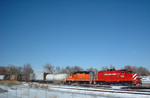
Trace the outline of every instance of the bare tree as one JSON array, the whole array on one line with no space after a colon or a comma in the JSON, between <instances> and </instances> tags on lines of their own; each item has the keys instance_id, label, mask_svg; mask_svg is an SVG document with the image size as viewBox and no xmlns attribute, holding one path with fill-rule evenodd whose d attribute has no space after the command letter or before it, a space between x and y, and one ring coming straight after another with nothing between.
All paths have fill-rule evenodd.
<instances>
[{"instance_id":1,"label":"bare tree","mask_svg":"<svg viewBox=\"0 0 150 98\"><path fill-rule=\"evenodd\" d=\"M72 71L72 67L68 66L66 66L65 69L67 72L68 73L70 73Z\"/></svg>"},{"instance_id":2,"label":"bare tree","mask_svg":"<svg viewBox=\"0 0 150 98\"><path fill-rule=\"evenodd\" d=\"M65 66L67 67L61 69L61 73L66 73L67 74L71 73L72 69L73 68L69 66Z\"/></svg>"},{"instance_id":3,"label":"bare tree","mask_svg":"<svg viewBox=\"0 0 150 98\"><path fill-rule=\"evenodd\" d=\"M62 72L60 73L67 73L67 74L79 71L83 71L83 69L79 66L69 67L71 66L67 66L64 68L62 68Z\"/></svg>"},{"instance_id":4,"label":"bare tree","mask_svg":"<svg viewBox=\"0 0 150 98\"><path fill-rule=\"evenodd\" d=\"M57 75L58 74L62 72L62 71L60 67L58 66L57 66L55 71Z\"/></svg>"},{"instance_id":5,"label":"bare tree","mask_svg":"<svg viewBox=\"0 0 150 98\"><path fill-rule=\"evenodd\" d=\"M23 68L21 67L16 67L17 71L16 69L16 74L19 75L23 74Z\"/></svg>"},{"instance_id":6,"label":"bare tree","mask_svg":"<svg viewBox=\"0 0 150 98\"><path fill-rule=\"evenodd\" d=\"M63 67L61 73L64 73L69 74L67 70L64 68Z\"/></svg>"},{"instance_id":7,"label":"bare tree","mask_svg":"<svg viewBox=\"0 0 150 98\"><path fill-rule=\"evenodd\" d=\"M150 74L150 72L145 68L141 66L141 67L138 68L137 73L141 76L146 76Z\"/></svg>"},{"instance_id":8,"label":"bare tree","mask_svg":"<svg viewBox=\"0 0 150 98\"><path fill-rule=\"evenodd\" d=\"M123 68L127 69L131 69L133 73L134 72L137 73L138 69L138 67L129 65L128 65Z\"/></svg>"},{"instance_id":9,"label":"bare tree","mask_svg":"<svg viewBox=\"0 0 150 98\"><path fill-rule=\"evenodd\" d=\"M71 72L82 71L84 70L79 66L74 66L73 68L72 66Z\"/></svg>"},{"instance_id":10,"label":"bare tree","mask_svg":"<svg viewBox=\"0 0 150 98\"><path fill-rule=\"evenodd\" d=\"M17 74L17 67L11 64L6 67L7 71L7 74L11 74L12 75Z\"/></svg>"},{"instance_id":11,"label":"bare tree","mask_svg":"<svg viewBox=\"0 0 150 98\"><path fill-rule=\"evenodd\" d=\"M6 75L10 75L8 74L13 75L18 75L22 73L22 67L18 67L11 64L9 64L9 65L5 67L3 66L0 67L0 74Z\"/></svg>"},{"instance_id":12,"label":"bare tree","mask_svg":"<svg viewBox=\"0 0 150 98\"><path fill-rule=\"evenodd\" d=\"M23 74L24 76L26 81L29 81L30 77L30 74L33 73L33 70L30 64L24 64L23 69Z\"/></svg>"},{"instance_id":13,"label":"bare tree","mask_svg":"<svg viewBox=\"0 0 150 98\"><path fill-rule=\"evenodd\" d=\"M132 66L128 65L127 65L123 68L128 69L132 69Z\"/></svg>"},{"instance_id":14,"label":"bare tree","mask_svg":"<svg viewBox=\"0 0 150 98\"><path fill-rule=\"evenodd\" d=\"M108 70L108 67L107 66L103 66L101 69L104 71Z\"/></svg>"},{"instance_id":15,"label":"bare tree","mask_svg":"<svg viewBox=\"0 0 150 98\"><path fill-rule=\"evenodd\" d=\"M123 68L127 69L131 69L133 71L131 72L137 73L138 69L138 67L129 65L128 65Z\"/></svg>"},{"instance_id":16,"label":"bare tree","mask_svg":"<svg viewBox=\"0 0 150 98\"><path fill-rule=\"evenodd\" d=\"M90 71L94 73L94 75L97 75L98 71L98 70L92 67L91 66L88 70L87 68L87 71Z\"/></svg>"},{"instance_id":17,"label":"bare tree","mask_svg":"<svg viewBox=\"0 0 150 98\"><path fill-rule=\"evenodd\" d=\"M103 71L111 70L115 70L115 67L112 65L108 66L110 67L105 66L101 68Z\"/></svg>"},{"instance_id":18,"label":"bare tree","mask_svg":"<svg viewBox=\"0 0 150 98\"><path fill-rule=\"evenodd\" d=\"M7 72L6 67L2 66L0 66L0 75L5 75Z\"/></svg>"},{"instance_id":19,"label":"bare tree","mask_svg":"<svg viewBox=\"0 0 150 98\"><path fill-rule=\"evenodd\" d=\"M150 72L145 68L141 66L142 67L130 66L132 65L129 65L125 66L125 69L131 69L133 71L131 72L138 73L138 75L144 76L145 75L146 76L150 74Z\"/></svg>"},{"instance_id":20,"label":"bare tree","mask_svg":"<svg viewBox=\"0 0 150 98\"><path fill-rule=\"evenodd\" d=\"M47 73L53 74L55 72L54 68L55 67L50 64L46 64L43 66Z\"/></svg>"},{"instance_id":21,"label":"bare tree","mask_svg":"<svg viewBox=\"0 0 150 98\"><path fill-rule=\"evenodd\" d=\"M115 67L112 65L110 65L110 70L115 70Z\"/></svg>"}]
</instances>

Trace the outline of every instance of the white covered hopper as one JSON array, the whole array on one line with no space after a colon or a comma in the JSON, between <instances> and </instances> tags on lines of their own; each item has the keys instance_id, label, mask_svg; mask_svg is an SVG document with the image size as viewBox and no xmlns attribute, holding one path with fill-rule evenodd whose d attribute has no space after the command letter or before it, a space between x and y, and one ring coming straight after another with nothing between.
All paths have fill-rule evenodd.
<instances>
[{"instance_id":1,"label":"white covered hopper","mask_svg":"<svg viewBox=\"0 0 150 98\"><path fill-rule=\"evenodd\" d=\"M53 81L54 79L54 74L48 74L46 77L46 81Z\"/></svg>"},{"instance_id":2,"label":"white covered hopper","mask_svg":"<svg viewBox=\"0 0 150 98\"><path fill-rule=\"evenodd\" d=\"M40 80L44 80L44 73L38 72L40 73L34 73L30 74L30 80L35 80L36 81L37 80L42 81Z\"/></svg>"},{"instance_id":3,"label":"white covered hopper","mask_svg":"<svg viewBox=\"0 0 150 98\"><path fill-rule=\"evenodd\" d=\"M46 81L63 81L67 78L67 74L58 74L56 75L52 74L48 74L46 77Z\"/></svg>"}]
</instances>

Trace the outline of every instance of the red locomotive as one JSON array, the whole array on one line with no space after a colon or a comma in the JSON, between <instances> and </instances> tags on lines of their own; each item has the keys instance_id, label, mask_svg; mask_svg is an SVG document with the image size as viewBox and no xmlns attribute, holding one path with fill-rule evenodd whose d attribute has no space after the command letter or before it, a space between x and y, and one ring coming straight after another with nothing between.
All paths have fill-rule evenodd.
<instances>
[{"instance_id":1,"label":"red locomotive","mask_svg":"<svg viewBox=\"0 0 150 98\"><path fill-rule=\"evenodd\" d=\"M110 84L114 83L124 85L131 85L142 84L141 81L141 80L137 75L136 73L132 73L132 70L128 69L124 69L126 70L114 70L104 71L100 71L98 72L98 76L99 77L95 78L95 83L98 84Z\"/></svg>"}]
</instances>

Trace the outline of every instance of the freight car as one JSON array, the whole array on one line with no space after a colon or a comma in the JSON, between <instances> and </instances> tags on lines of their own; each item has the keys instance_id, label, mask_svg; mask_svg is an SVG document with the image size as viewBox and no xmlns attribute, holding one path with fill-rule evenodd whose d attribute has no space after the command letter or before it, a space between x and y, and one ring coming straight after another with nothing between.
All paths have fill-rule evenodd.
<instances>
[{"instance_id":1,"label":"freight car","mask_svg":"<svg viewBox=\"0 0 150 98\"><path fill-rule=\"evenodd\" d=\"M10 77L10 75L5 75L4 78L4 80L10 80L11 75Z\"/></svg>"},{"instance_id":2,"label":"freight car","mask_svg":"<svg viewBox=\"0 0 150 98\"><path fill-rule=\"evenodd\" d=\"M5 75L0 75L0 80L4 80Z\"/></svg>"},{"instance_id":3,"label":"freight car","mask_svg":"<svg viewBox=\"0 0 150 98\"><path fill-rule=\"evenodd\" d=\"M20 81L25 81L25 79L23 75L21 74L17 76L17 80Z\"/></svg>"},{"instance_id":4,"label":"freight car","mask_svg":"<svg viewBox=\"0 0 150 98\"><path fill-rule=\"evenodd\" d=\"M77 71L79 72L70 73L66 79L66 84L92 84L94 80L94 77L93 72L87 71Z\"/></svg>"},{"instance_id":5,"label":"freight car","mask_svg":"<svg viewBox=\"0 0 150 98\"><path fill-rule=\"evenodd\" d=\"M47 74L45 82L56 83L65 83L65 81L68 75L66 74Z\"/></svg>"},{"instance_id":6,"label":"freight car","mask_svg":"<svg viewBox=\"0 0 150 98\"><path fill-rule=\"evenodd\" d=\"M141 84L141 80L137 75L136 73L132 73L132 70L128 69L123 69L125 70L114 70L104 71L100 71L98 72L98 76L99 77L95 78L95 84L101 84L99 85L104 84L115 84L128 85L132 85Z\"/></svg>"},{"instance_id":7,"label":"freight car","mask_svg":"<svg viewBox=\"0 0 150 98\"><path fill-rule=\"evenodd\" d=\"M12 75L8 74L10 75L4 75L3 81L4 80L13 80L24 81L24 76L20 74L21 75Z\"/></svg>"},{"instance_id":8,"label":"freight car","mask_svg":"<svg viewBox=\"0 0 150 98\"><path fill-rule=\"evenodd\" d=\"M67 74L52 74L46 73L39 72L35 73L31 73L30 76L30 81L33 82L41 82L54 83L60 83L65 82L66 78L67 78Z\"/></svg>"},{"instance_id":9,"label":"freight car","mask_svg":"<svg viewBox=\"0 0 150 98\"><path fill-rule=\"evenodd\" d=\"M45 82L46 76L48 73L38 72L34 73L31 73L30 76L30 81L33 82Z\"/></svg>"}]
</instances>

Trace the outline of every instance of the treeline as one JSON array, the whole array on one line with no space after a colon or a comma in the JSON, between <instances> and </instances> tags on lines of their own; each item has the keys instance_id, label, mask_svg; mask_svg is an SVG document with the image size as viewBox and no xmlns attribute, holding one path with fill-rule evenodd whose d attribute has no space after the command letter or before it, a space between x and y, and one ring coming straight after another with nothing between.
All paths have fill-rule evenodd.
<instances>
[{"instance_id":1,"label":"treeline","mask_svg":"<svg viewBox=\"0 0 150 98\"><path fill-rule=\"evenodd\" d=\"M123 67L126 69L130 69L134 72L138 74L140 76L145 76L150 75L150 71L147 69L141 66L140 67L127 65L128 66Z\"/></svg>"},{"instance_id":2,"label":"treeline","mask_svg":"<svg viewBox=\"0 0 150 98\"><path fill-rule=\"evenodd\" d=\"M0 75L23 75L25 80L28 81L29 79L30 73L33 73L33 70L30 64L24 64L24 66L23 67L19 66L19 67L11 64L7 66L0 66Z\"/></svg>"},{"instance_id":3,"label":"treeline","mask_svg":"<svg viewBox=\"0 0 150 98\"><path fill-rule=\"evenodd\" d=\"M132 72L136 73L140 76L145 76L150 75L150 71L147 69L141 66L140 67L128 65L127 65L123 68L121 69L131 69L132 71ZM107 66L102 67L102 70L111 70L109 69L115 70L115 67L111 65L109 67Z\"/></svg>"},{"instance_id":4,"label":"treeline","mask_svg":"<svg viewBox=\"0 0 150 98\"><path fill-rule=\"evenodd\" d=\"M78 71L90 71L94 72L94 75L97 75L97 72L100 71L115 70L117 69L113 66L112 65L108 66L103 66L102 68L98 69L92 67L87 69L83 69L82 67L78 66L67 66L64 68L57 67L53 66L50 64L46 64L42 67L44 67L46 73L47 72L53 74L67 73L67 74ZM140 76L145 76L150 75L150 74L149 70L141 66L140 67L127 65L123 68L121 69L130 69L135 73L136 73Z\"/></svg>"},{"instance_id":5,"label":"treeline","mask_svg":"<svg viewBox=\"0 0 150 98\"><path fill-rule=\"evenodd\" d=\"M64 67L54 66L50 64L46 64L44 65L43 66L44 72L51 73L49 74L54 74L67 73L67 74L78 71L90 71L94 72L94 75L97 75L97 72L101 70L115 70L115 67L111 65L109 66L104 66L98 69L92 67L90 68L85 69L79 66L68 66ZM0 66L0 75L22 75L24 76L26 81L30 80L29 79L30 73L33 73L34 71L30 64L24 64L23 66L19 66L11 65L11 64L7 66ZM123 68L121 69L130 69L134 72L141 76L145 76L150 75L150 74L149 70L141 66L141 67L126 65L128 66L126 66ZM41 70L42 72L42 69Z\"/></svg>"},{"instance_id":6,"label":"treeline","mask_svg":"<svg viewBox=\"0 0 150 98\"><path fill-rule=\"evenodd\" d=\"M67 66L63 68L62 66L62 68L58 66L57 67L53 66L50 64L45 64L43 67L45 72L52 74L56 74L67 73L67 74L79 71L91 71L95 73L93 74L97 74L98 70L95 68L91 68L93 67L86 69L81 68L83 67L77 66Z\"/></svg>"}]
</instances>

